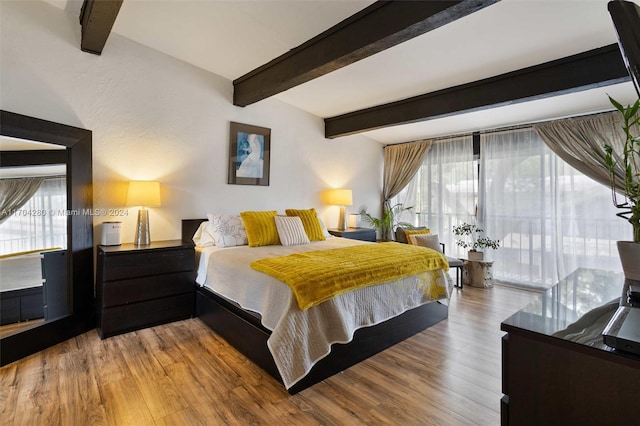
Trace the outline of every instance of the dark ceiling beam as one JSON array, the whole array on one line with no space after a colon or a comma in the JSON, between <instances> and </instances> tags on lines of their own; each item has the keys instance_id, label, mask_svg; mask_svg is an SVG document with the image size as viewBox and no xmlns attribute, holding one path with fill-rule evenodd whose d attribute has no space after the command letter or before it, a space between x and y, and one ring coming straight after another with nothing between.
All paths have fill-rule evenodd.
<instances>
[{"instance_id":1,"label":"dark ceiling beam","mask_svg":"<svg viewBox=\"0 0 640 426\"><path fill-rule=\"evenodd\" d=\"M246 106L264 99L331 72L459 19L500 0L463 0L459 1L378 1L308 41L264 65L233 81L234 88L233 103L237 106Z\"/></svg>"},{"instance_id":2,"label":"dark ceiling beam","mask_svg":"<svg viewBox=\"0 0 640 426\"><path fill-rule=\"evenodd\" d=\"M80 13L81 35L81 50L90 53L99 55L101 54L121 7L123 0L84 0Z\"/></svg>"},{"instance_id":3,"label":"dark ceiling beam","mask_svg":"<svg viewBox=\"0 0 640 426\"><path fill-rule=\"evenodd\" d=\"M325 119L325 137L334 138L386 127L423 121L468 112L481 110L560 95L623 82L631 80L617 45L613 44L604 47L485 79L345 114Z\"/></svg>"}]
</instances>

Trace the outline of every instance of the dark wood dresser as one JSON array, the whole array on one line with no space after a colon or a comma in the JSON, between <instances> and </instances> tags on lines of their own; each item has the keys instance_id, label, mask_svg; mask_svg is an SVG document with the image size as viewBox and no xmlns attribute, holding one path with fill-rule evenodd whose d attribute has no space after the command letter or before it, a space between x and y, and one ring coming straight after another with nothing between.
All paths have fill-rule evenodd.
<instances>
[{"instance_id":1,"label":"dark wood dresser","mask_svg":"<svg viewBox=\"0 0 640 426\"><path fill-rule=\"evenodd\" d=\"M640 356L618 351L603 344L601 333L617 307L624 281L621 274L592 269L580 268L562 280L526 307L504 321L500 329L508 333L502 338L502 390L501 411L502 425L619 425L638 424L638 408L635 404L640 403Z\"/></svg>"},{"instance_id":2,"label":"dark wood dresser","mask_svg":"<svg viewBox=\"0 0 640 426\"><path fill-rule=\"evenodd\" d=\"M153 242L146 246L138 246L131 244L123 244L119 246L98 246L97 263L97 301L98 331L101 338L107 337L155 325L188 318L193 315L195 299L195 253L193 244L177 240Z\"/></svg>"}]
</instances>

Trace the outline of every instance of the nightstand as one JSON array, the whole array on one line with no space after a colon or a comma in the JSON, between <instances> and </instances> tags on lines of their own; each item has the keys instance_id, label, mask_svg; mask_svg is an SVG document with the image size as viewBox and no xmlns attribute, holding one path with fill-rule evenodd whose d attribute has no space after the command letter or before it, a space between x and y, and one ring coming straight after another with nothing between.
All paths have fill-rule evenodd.
<instances>
[{"instance_id":1,"label":"nightstand","mask_svg":"<svg viewBox=\"0 0 640 426\"><path fill-rule=\"evenodd\" d=\"M376 242L376 230L369 228L348 228L345 230L340 230L336 228L332 228L327 230L333 236L346 238L358 240Z\"/></svg>"},{"instance_id":2,"label":"nightstand","mask_svg":"<svg viewBox=\"0 0 640 426\"><path fill-rule=\"evenodd\" d=\"M101 338L191 317L194 311L195 291L195 252L193 244L177 240L153 242L146 246L137 246L133 244L124 244L117 246L98 246L97 263L97 301L98 331Z\"/></svg>"}]
</instances>

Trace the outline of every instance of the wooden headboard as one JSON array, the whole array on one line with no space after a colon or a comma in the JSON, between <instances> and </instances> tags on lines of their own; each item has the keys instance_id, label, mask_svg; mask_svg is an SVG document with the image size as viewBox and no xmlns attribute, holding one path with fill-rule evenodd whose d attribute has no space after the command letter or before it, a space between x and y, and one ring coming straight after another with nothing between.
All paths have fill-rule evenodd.
<instances>
[{"instance_id":1,"label":"wooden headboard","mask_svg":"<svg viewBox=\"0 0 640 426\"><path fill-rule=\"evenodd\" d=\"M193 242L192 238L195 233L202 222L209 220L205 218L203 219L183 219L181 222L181 237L182 241L187 242Z\"/></svg>"}]
</instances>

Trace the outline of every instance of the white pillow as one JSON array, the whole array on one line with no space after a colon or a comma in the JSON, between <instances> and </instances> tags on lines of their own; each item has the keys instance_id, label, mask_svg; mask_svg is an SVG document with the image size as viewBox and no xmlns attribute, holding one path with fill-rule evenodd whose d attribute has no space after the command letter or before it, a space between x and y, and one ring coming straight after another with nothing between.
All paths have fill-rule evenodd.
<instances>
[{"instance_id":1,"label":"white pillow","mask_svg":"<svg viewBox=\"0 0 640 426\"><path fill-rule=\"evenodd\" d=\"M206 214L212 224L214 238L217 247L230 247L235 246L248 245L248 241L246 231L242 220L239 215L220 215Z\"/></svg>"},{"instance_id":2,"label":"white pillow","mask_svg":"<svg viewBox=\"0 0 640 426\"><path fill-rule=\"evenodd\" d=\"M414 235L409 235L409 238L413 241L412 244L432 249L442 253L442 247L439 242L438 234L416 234Z\"/></svg>"},{"instance_id":3,"label":"white pillow","mask_svg":"<svg viewBox=\"0 0 640 426\"><path fill-rule=\"evenodd\" d=\"M301 218L297 216L277 216L274 218L280 241L283 246L287 246L309 244L310 241L305 231Z\"/></svg>"},{"instance_id":4,"label":"white pillow","mask_svg":"<svg viewBox=\"0 0 640 426\"><path fill-rule=\"evenodd\" d=\"M209 221L203 221L200 225L195 233L192 238L194 242L197 247L202 247L215 246L215 240L212 223Z\"/></svg>"},{"instance_id":5,"label":"white pillow","mask_svg":"<svg viewBox=\"0 0 640 426\"><path fill-rule=\"evenodd\" d=\"M333 237L328 231L327 227L326 226L322 220L319 216L317 216L321 227L323 235L326 237L324 238L329 238Z\"/></svg>"}]
</instances>

